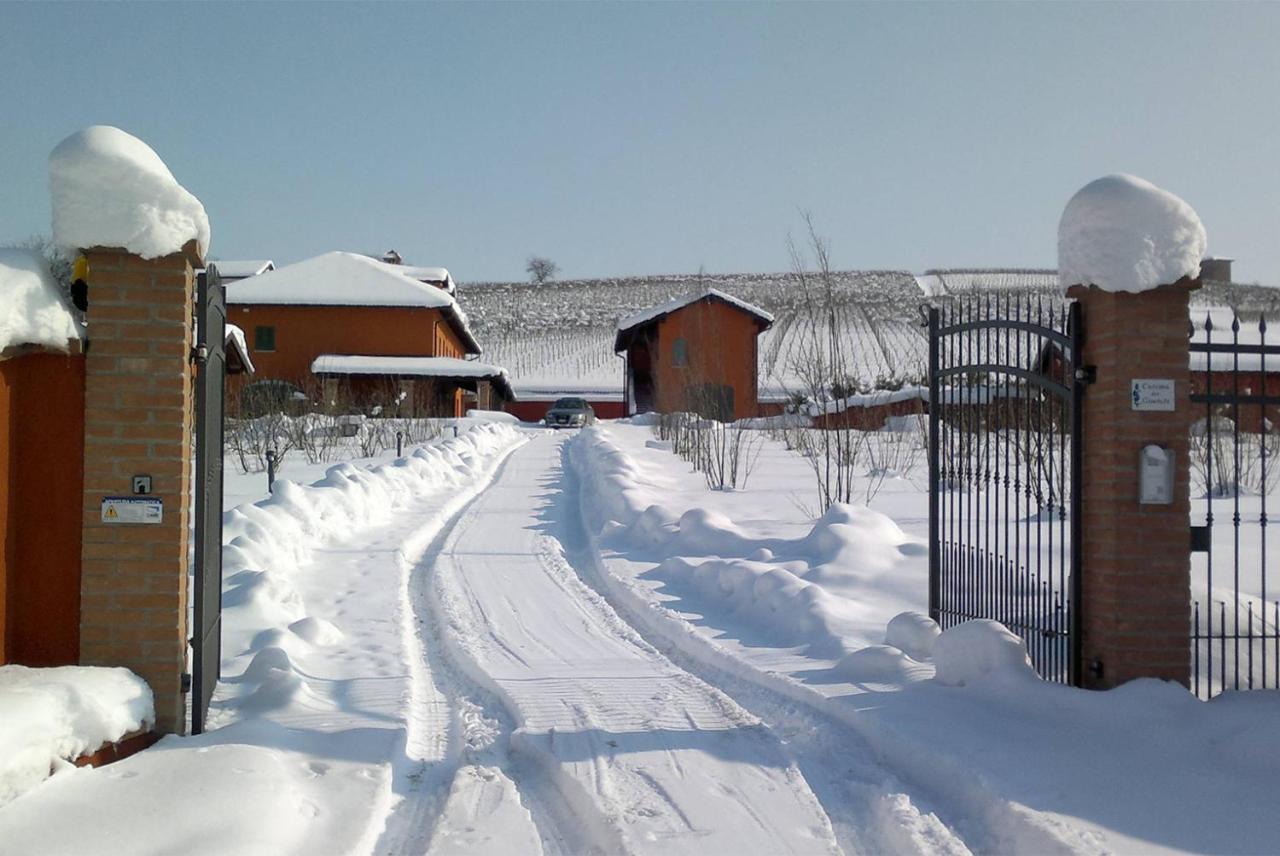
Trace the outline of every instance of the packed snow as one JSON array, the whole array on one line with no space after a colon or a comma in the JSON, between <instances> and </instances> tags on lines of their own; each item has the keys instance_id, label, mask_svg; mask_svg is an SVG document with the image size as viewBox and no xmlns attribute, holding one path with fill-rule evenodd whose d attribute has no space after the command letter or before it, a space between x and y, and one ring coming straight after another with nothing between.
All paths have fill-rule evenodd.
<instances>
[{"instance_id":1,"label":"packed snow","mask_svg":"<svg viewBox=\"0 0 1280 856\"><path fill-rule=\"evenodd\" d=\"M19 665L0 665L0 807L46 780L52 772L70 768L70 762L135 732L148 730L154 722L153 692L141 678L124 668L67 666L50 668L29 668Z\"/></svg>"},{"instance_id":2,"label":"packed snow","mask_svg":"<svg viewBox=\"0 0 1280 856\"><path fill-rule=\"evenodd\" d=\"M35 250L8 248L0 248L0 350L26 345L33 345L66 351L71 343L83 337L83 331L70 306L65 300L43 256Z\"/></svg>"},{"instance_id":3,"label":"packed snow","mask_svg":"<svg viewBox=\"0 0 1280 856\"><path fill-rule=\"evenodd\" d=\"M1075 194L1064 209L1058 229L1058 266L1061 287L1083 284L1114 292L1142 292L1188 277L1196 277L1207 246L1206 232L1194 209L1179 197L1133 175L1118 174L1094 180Z\"/></svg>"},{"instance_id":4,"label":"packed snow","mask_svg":"<svg viewBox=\"0 0 1280 856\"><path fill-rule=\"evenodd\" d=\"M55 244L72 250L99 246L120 247L147 259L177 253L192 239L203 257L210 248L210 224L202 203L179 184L163 161L146 143L118 128L99 124L70 135L55 148L49 157L53 237Z\"/></svg>"}]
</instances>

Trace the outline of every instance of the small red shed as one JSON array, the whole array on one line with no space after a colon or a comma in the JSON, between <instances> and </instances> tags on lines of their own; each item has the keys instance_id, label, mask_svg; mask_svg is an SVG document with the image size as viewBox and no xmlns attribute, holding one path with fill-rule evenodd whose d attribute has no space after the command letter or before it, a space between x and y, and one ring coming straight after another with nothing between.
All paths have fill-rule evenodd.
<instances>
[{"instance_id":1,"label":"small red shed","mask_svg":"<svg viewBox=\"0 0 1280 856\"><path fill-rule=\"evenodd\" d=\"M709 288L621 319L617 324L614 353L626 352L625 397L627 415L650 411L666 412L689 411L725 421L758 416L758 336L773 324L772 314L719 290Z\"/></svg>"}]
</instances>

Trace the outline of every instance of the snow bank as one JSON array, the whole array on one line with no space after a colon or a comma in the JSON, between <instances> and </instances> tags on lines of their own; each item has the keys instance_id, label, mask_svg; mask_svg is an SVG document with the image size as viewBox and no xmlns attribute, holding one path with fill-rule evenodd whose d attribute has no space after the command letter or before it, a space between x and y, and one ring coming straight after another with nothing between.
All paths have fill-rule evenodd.
<instances>
[{"instance_id":1,"label":"snow bank","mask_svg":"<svg viewBox=\"0 0 1280 856\"><path fill-rule=\"evenodd\" d=\"M73 249L98 246L122 247L147 259L177 253L189 240L195 240L203 257L210 245L210 224L202 203L179 184L163 161L145 142L115 127L100 125L84 129L63 140L51 153L49 162L53 219L53 237L56 244Z\"/></svg>"},{"instance_id":2,"label":"snow bank","mask_svg":"<svg viewBox=\"0 0 1280 856\"><path fill-rule=\"evenodd\" d=\"M39 345L66 351L69 342L82 337L82 331L70 308L65 302L44 258L36 250L0 248L0 349L24 345Z\"/></svg>"},{"instance_id":3,"label":"snow bank","mask_svg":"<svg viewBox=\"0 0 1280 856\"><path fill-rule=\"evenodd\" d=\"M149 728L154 722L153 694L145 682L127 669L73 666L35 669L17 665L0 666L0 806L47 778L58 767L133 732Z\"/></svg>"},{"instance_id":4,"label":"snow bank","mask_svg":"<svg viewBox=\"0 0 1280 856\"><path fill-rule=\"evenodd\" d=\"M1184 200L1135 176L1120 174L1097 179L1078 191L1069 201L1061 217L1058 234L1058 264L1060 285L1065 288L1077 284L1090 284L1111 292L1141 292L1190 276L1196 276L1207 245L1206 232L1195 211Z\"/></svg>"},{"instance_id":5,"label":"snow bank","mask_svg":"<svg viewBox=\"0 0 1280 856\"><path fill-rule=\"evenodd\" d=\"M835 504L799 538L761 538L714 511L696 506L680 513L670 507L660 481L610 438L609 429L596 426L582 431L569 445L569 459L582 483L584 522L604 547L658 562L644 577L725 617L751 635L754 643L791 647L803 646L808 656L836 660L858 647L880 641L884 632L882 604L866 597L867 592L911 585L901 573L903 562L923 549L887 516L863 507Z\"/></svg>"},{"instance_id":6,"label":"snow bank","mask_svg":"<svg viewBox=\"0 0 1280 856\"><path fill-rule=\"evenodd\" d=\"M466 411L466 418L488 423L503 423L513 425L519 424L519 419L513 414L503 411L472 409Z\"/></svg>"},{"instance_id":7,"label":"snow bank","mask_svg":"<svg viewBox=\"0 0 1280 856\"><path fill-rule=\"evenodd\" d=\"M941 684L949 686L968 686L987 677L1020 678L1038 679L1030 660L1023 640L999 622L988 619L974 619L944 630L933 642L933 658L936 670L935 679Z\"/></svg>"},{"instance_id":8,"label":"snow bank","mask_svg":"<svg viewBox=\"0 0 1280 856\"><path fill-rule=\"evenodd\" d=\"M309 487L278 479L271 497L250 505L237 507L224 514L224 634L223 649L229 652L246 652L241 673L226 675L215 702L224 709L210 716L218 721L266 712L307 700L308 686L293 661L312 646L340 645L342 633L327 621L307 615L293 581L294 570L309 561L315 546L339 534L363 528L385 519L392 510L427 490L458 486L476 480L498 453L510 446L521 436L515 427L500 423L481 423L456 438L416 449L411 455L368 469L345 463L331 467L324 478Z\"/></svg>"}]
</instances>

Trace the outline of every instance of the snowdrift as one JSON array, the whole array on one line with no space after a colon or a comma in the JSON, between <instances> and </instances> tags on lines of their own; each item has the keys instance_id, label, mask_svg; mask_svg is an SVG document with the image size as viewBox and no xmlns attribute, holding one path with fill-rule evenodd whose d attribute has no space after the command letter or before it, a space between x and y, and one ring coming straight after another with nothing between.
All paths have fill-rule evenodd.
<instances>
[{"instance_id":1,"label":"snowdrift","mask_svg":"<svg viewBox=\"0 0 1280 856\"><path fill-rule=\"evenodd\" d=\"M610 439L607 428L586 429L569 446L570 460L581 480L585 523L604 547L640 555L659 564L643 576L728 613L736 623L753 627L753 642L786 647L803 646L809 656L835 660L854 650L883 641L886 608L909 603L912 581L901 574L904 561L924 549L886 516L861 506L835 505L813 524L807 535L797 539L761 538L743 530L728 519L704 508L672 509L665 499L658 480L649 476L636 461ZM868 596L875 592L887 592L889 597L877 600Z\"/></svg>"},{"instance_id":2,"label":"snowdrift","mask_svg":"<svg viewBox=\"0 0 1280 856\"><path fill-rule=\"evenodd\" d=\"M329 468L325 478L307 487L279 479L270 498L224 513L224 650L231 656L224 659L224 680L215 699L222 721L233 714L241 716L272 710L305 698L308 687L292 662L302 650L341 644L342 632L325 619L307 614L290 578L309 559L314 546L339 534L374 525L415 494L473 482L492 462L495 455L515 443L521 434L504 423L481 423L457 438L419 448L406 457L368 469L345 463Z\"/></svg>"},{"instance_id":3,"label":"snowdrift","mask_svg":"<svg viewBox=\"0 0 1280 856\"><path fill-rule=\"evenodd\" d=\"M126 668L71 666L33 669L18 665L0 666L0 806L11 801L81 755L117 741L132 732L150 728L154 721L153 694L147 683Z\"/></svg>"}]
</instances>

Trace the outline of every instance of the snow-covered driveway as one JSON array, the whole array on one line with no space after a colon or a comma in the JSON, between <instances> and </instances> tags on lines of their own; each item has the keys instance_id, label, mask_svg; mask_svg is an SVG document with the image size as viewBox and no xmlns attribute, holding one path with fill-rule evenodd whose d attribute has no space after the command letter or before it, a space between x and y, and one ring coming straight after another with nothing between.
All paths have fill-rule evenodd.
<instances>
[{"instance_id":1,"label":"snow-covered driveway","mask_svg":"<svg viewBox=\"0 0 1280 856\"><path fill-rule=\"evenodd\" d=\"M816 797L776 736L725 695L676 666L640 638L567 564L564 552L578 549L574 509L564 496L561 457L563 437L546 435L533 440L507 460L495 483L457 521L434 562L431 591L452 658L484 694L496 696L515 726L509 746L555 792L544 796L554 814L580 825L578 846L637 853L827 852L837 850L831 826Z\"/></svg>"}]
</instances>

